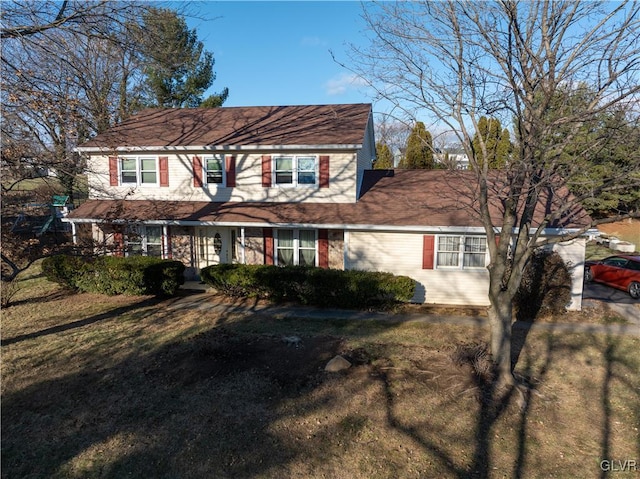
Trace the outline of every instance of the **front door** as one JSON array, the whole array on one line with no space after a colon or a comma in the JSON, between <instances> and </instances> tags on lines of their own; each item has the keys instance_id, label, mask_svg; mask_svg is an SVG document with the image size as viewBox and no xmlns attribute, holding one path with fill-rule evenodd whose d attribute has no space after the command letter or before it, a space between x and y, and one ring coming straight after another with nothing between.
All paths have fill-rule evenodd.
<instances>
[{"instance_id":1,"label":"front door","mask_svg":"<svg viewBox=\"0 0 640 479\"><path fill-rule=\"evenodd\" d=\"M198 267L201 269L207 266L228 262L229 248L228 230L223 228L211 227L201 227L196 229Z\"/></svg>"}]
</instances>

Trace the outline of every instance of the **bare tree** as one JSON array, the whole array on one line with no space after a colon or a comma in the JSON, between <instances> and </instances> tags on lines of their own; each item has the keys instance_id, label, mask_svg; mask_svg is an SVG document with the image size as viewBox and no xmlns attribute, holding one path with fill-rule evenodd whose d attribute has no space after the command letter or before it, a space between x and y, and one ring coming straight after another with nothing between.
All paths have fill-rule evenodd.
<instances>
[{"instance_id":1,"label":"bare tree","mask_svg":"<svg viewBox=\"0 0 640 479\"><path fill-rule=\"evenodd\" d=\"M619 187L622 181L639 186L640 159L638 150L628 164L610 177L594 180L583 195L564 197L562 205L547 211L542 218L534 218L534 211L542 193L557 196L566 182L580 173L600 144L590 144L571 155L583 161L563 162L563 152L569 148L582 125L611 108L624 109L629 121L639 116L640 14L636 3L556 1L522 2L504 0L497 2L385 2L365 5L364 16L370 32L370 45L365 48L352 47L350 68L370 82L380 96L413 119L424 116L456 134L472 165L468 190L476 206L472 211L485 227L489 251L491 350L500 384L513 384L511 353L512 302L521 281L523 270L535 249L542 244L569 239L583 233L596 223L591 222L580 231L552 238L542 236L545 228L556 224L588 196ZM515 150L507 167L499 171L489 169L489 150L482 140L475 146L472 139L479 134L479 121L482 116L499 119L503 125L512 125ZM581 109L553 109L562 95L585 83L594 94ZM499 205L500 214L492 213L492 205ZM638 216L638 212L626 212L624 216Z\"/></svg>"}]
</instances>

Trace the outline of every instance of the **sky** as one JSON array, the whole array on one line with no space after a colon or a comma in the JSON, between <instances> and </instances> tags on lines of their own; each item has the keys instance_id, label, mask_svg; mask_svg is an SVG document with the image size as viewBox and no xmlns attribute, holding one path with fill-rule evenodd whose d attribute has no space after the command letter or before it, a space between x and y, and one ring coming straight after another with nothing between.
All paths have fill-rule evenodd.
<instances>
[{"instance_id":1,"label":"sky","mask_svg":"<svg viewBox=\"0 0 640 479\"><path fill-rule=\"evenodd\" d=\"M229 88L229 96L224 106L296 105L305 104L372 103L372 98L363 82L333 60L331 50L339 60L347 61L348 43L363 44L365 25L361 17L362 9L360 2L326 1L322 2L290 1L283 2L261 1L257 2L239 1L218 2L204 1L189 4L189 9L193 16L186 16L189 28L195 28L199 38L214 56L216 79L206 95Z\"/></svg>"}]
</instances>

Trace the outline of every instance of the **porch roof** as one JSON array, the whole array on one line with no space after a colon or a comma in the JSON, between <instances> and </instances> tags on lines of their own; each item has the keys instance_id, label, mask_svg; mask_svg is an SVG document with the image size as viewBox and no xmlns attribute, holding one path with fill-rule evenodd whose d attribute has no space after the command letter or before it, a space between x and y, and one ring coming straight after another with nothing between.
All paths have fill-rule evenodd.
<instances>
[{"instance_id":1,"label":"porch roof","mask_svg":"<svg viewBox=\"0 0 640 479\"><path fill-rule=\"evenodd\" d=\"M456 228L482 228L474 187L469 174L438 170L423 170L379 171L366 171L363 181L361 198L355 203L325 203L233 202L132 200L89 200L68 215L73 222L148 222L170 224L195 224L199 223L243 226L288 225L309 225L331 227L369 227L397 229ZM534 227L540 224L543 218L571 200L567 188L559 188L552 193L541 191L536 211ZM546 228L577 229L588 226L591 220L583 208L572 208L558 220L549 224ZM494 224L501 225L502 203L497 179L491 197L495 199L490 208Z\"/></svg>"}]
</instances>

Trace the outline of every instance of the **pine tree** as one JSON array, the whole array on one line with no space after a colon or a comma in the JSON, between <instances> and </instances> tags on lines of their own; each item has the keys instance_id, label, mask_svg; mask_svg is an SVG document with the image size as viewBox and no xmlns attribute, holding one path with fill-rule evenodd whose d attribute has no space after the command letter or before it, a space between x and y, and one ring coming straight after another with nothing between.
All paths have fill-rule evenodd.
<instances>
[{"instance_id":1,"label":"pine tree","mask_svg":"<svg viewBox=\"0 0 640 479\"><path fill-rule=\"evenodd\" d=\"M159 8L152 8L144 16L143 27L139 29L138 34L142 47L146 78L145 83L148 106L169 107L196 107L202 105L208 107L221 106L228 96L228 88L203 100L203 94L213 83L215 76L213 71L214 59L212 53L205 50L202 42L198 40L195 29L189 30L185 19L172 10Z\"/></svg>"},{"instance_id":2,"label":"pine tree","mask_svg":"<svg viewBox=\"0 0 640 479\"><path fill-rule=\"evenodd\" d=\"M478 121L478 133L473 137L472 145L474 153L479 165L483 165L485 160L487 160L489 169L501 169L507 164L512 148L509 133L507 129L502 129L500 121L494 118L487 118L483 116ZM485 148L483 151L483 143Z\"/></svg>"},{"instance_id":3,"label":"pine tree","mask_svg":"<svg viewBox=\"0 0 640 479\"><path fill-rule=\"evenodd\" d=\"M401 162L400 167L407 169L433 169L434 167L432 136L427 130L423 122L416 122L407 140L407 145L405 155Z\"/></svg>"},{"instance_id":4,"label":"pine tree","mask_svg":"<svg viewBox=\"0 0 640 479\"><path fill-rule=\"evenodd\" d=\"M393 156L390 149L386 143L376 143L376 154L377 158L374 165L374 169L393 169L394 165Z\"/></svg>"}]
</instances>

